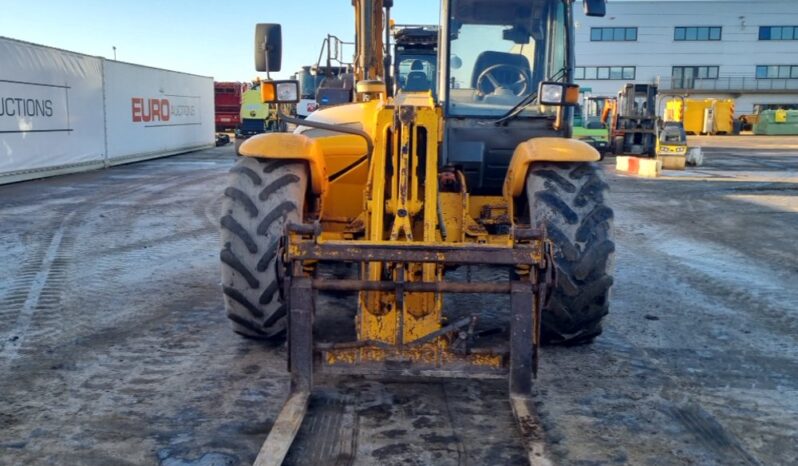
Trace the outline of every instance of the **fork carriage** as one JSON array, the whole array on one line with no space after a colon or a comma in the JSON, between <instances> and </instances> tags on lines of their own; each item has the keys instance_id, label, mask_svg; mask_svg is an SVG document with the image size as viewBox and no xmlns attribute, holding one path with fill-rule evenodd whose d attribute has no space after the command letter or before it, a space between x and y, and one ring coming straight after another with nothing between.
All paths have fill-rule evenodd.
<instances>
[{"instance_id":1,"label":"fork carriage","mask_svg":"<svg viewBox=\"0 0 798 466\"><path fill-rule=\"evenodd\" d=\"M408 375L502 378L509 376L511 393L529 394L540 339L540 315L554 282L551 247L541 230L516 229L514 245L507 247L475 244L443 246L439 244L350 241L320 241L313 228L303 225L289 225L284 256L287 275L284 282L289 314L288 339L292 391L312 389L314 367L326 372L384 375ZM510 338L507 347L473 348L476 316L467 317L417 336L414 326L427 318L440 323L443 319L438 305L432 315L419 314L412 305L423 300L440 300L445 293L485 293L510 295ZM357 318L358 337L356 341L340 343L314 343L312 334L316 290L359 292L359 300L370 300L372 294L392 294L394 304L386 314L376 315L361 310ZM415 279L407 273L410 268L430 265L440 270L447 267L485 265L508 267L511 279L506 282L457 282L441 280L429 281ZM365 271L373 264L382 264L388 272L384 280L316 278L315 263L320 262L361 262Z\"/></svg>"},{"instance_id":2,"label":"fork carriage","mask_svg":"<svg viewBox=\"0 0 798 466\"><path fill-rule=\"evenodd\" d=\"M290 373L290 394L258 456L257 465L281 464L304 418L313 388L314 372L384 376L464 377L470 378L507 379L513 411L525 436L531 436L532 418L529 399L540 342L541 313L556 281L551 243L545 239L545 231L519 228L513 232L513 245L507 247L475 244L442 246L438 244L355 241L321 241L319 226L290 224L286 229L283 257L285 274L283 285L288 307L288 365ZM417 338L413 338L412 322L418 319L411 307L414 300L407 297L437 299L444 293L471 293L510 294L510 336L506 347L474 348L472 344L477 317L471 316L441 327ZM381 316L358 315L358 339L352 342L334 343L315 342L313 337L316 291L340 291L359 292L359 300L369 299L368 293L391 293L396 300L392 310ZM441 270L446 267L490 265L507 267L511 278L506 282L415 281L406 272L417 265L429 265ZM382 264L390 271L388 280L317 278L317 262L360 262L364 271L374 264ZM440 321L442 316L437 314L431 317ZM531 454L537 448L528 446Z\"/></svg>"}]
</instances>

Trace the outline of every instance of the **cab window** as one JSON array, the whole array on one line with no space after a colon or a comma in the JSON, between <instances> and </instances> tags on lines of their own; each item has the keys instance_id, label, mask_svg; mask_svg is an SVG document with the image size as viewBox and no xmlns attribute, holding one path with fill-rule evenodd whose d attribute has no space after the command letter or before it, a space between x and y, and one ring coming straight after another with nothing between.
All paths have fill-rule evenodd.
<instances>
[{"instance_id":1,"label":"cab window","mask_svg":"<svg viewBox=\"0 0 798 466\"><path fill-rule=\"evenodd\" d=\"M418 56L409 56L401 58L398 67L399 88L405 91L412 92L420 92L433 90L435 85L436 77L436 67L434 61L434 57Z\"/></svg>"}]
</instances>

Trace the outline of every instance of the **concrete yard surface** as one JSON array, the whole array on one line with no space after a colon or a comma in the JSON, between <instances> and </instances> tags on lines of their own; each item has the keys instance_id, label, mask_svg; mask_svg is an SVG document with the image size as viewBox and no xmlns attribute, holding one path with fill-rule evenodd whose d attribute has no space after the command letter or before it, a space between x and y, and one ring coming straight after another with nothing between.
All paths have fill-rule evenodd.
<instances>
[{"instance_id":1,"label":"concrete yard surface","mask_svg":"<svg viewBox=\"0 0 798 466\"><path fill-rule=\"evenodd\" d=\"M203 466L251 464L288 392L285 348L242 338L229 331L220 289L218 221L227 172L236 159L230 146L85 173L0 187L0 465L46 464ZM616 268L611 310L602 336L589 346L544 348L535 391L535 405L552 463L566 465L790 465L798 459L798 138L689 137L690 144L704 148L704 166L645 180L615 173L612 157L604 162L615 212ZM526 462L503 382L464 380L384 380L324 377L312 399L308 415L286 463L294 465L512 465ZM499 323L506 319L506 302L489 297L457 296L452 306L478 311ZM351 322L355 309L340 297L322 297L320 310Z\"/></svg>"}]
</instances>

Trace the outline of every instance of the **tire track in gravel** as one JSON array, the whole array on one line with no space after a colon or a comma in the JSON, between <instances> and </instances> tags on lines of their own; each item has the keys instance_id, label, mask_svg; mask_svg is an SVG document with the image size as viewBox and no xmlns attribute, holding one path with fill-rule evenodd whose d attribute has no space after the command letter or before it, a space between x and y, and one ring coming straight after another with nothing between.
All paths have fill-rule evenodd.
<instances>
[{"instance_id":1,"label":"tire track in gravel","mask_svg":"<svg viewBox=\"0 0 798 466\"><path fill-rule=\"evenodd\" d=\"M224 194L220 193L206 203L201 203L199 202L195 203L194 213L196 217L204 219L206 226L210 227L216 230L217 234L220 227L220 222L222 207L222 203L224 198Z\"/></svg>"},{"instance_id":2,"label":"tire track in gravel","mask_svg":"<svg viewBox=\"0 0 798 466\"><path fill-rule=\"evenodd\" d=\"M150 319L133 319L56 346L51 354L37 360L16 377L13 383L0 381L4 394L10 396L7 408L22 417L29 427L6 431L6 438L47 447L30 451L38 463L60 457L58 464L72 458L71 464L108 464L97 460L98 455L117 454L135 464L149 464L158 460L168 464L182 464L179 459L198 458L214 450L236 460L228 464L247 464L248 460L239 456L256 450L268 431L278 406L273 400L284 388L285 376L281 365L271 361L279 356L267 357L231 335L217 336L220 329L225 329L223 315L213 306L191 308L191 301L163 301L164 308L186 311L161 313ZM26 433L36 424L37 407L42 403L59 416L34 435ZM21 392L34 383L41 391L35 404ZM87 443L102 449L75 450L73 446ZM49 370L54 363L59 368L57 372Z\"/></svg>"},{"instance_id":3,"label":"tire track in gravel","mask_svg":"<svg viewBox=\"0 0 798 466\"><path fill-rule=\"evenodd\" d=\"M684 405L672 407L672 414L678 420L691 432L695 434L700 443L710 450L722 452L727 459L735 464L740 464L752 466L758 466L762 464L742 447L739 440L730 435L717 419L696 403L688 403Z\"/></svg>"},{"instance_id":4,"label":"tire track in gravel","mask_svg":"<svg viewBox=\"0 0 798 466\"><path fill-rule=\"evenodd\" d=\"M578 458L585 459L578 453L572 458L572 451L595 446L595 442L612 442L611 438L620 436L619 443L610 446L621 449L620 457L625 457L624 448L641 449L640 445L631 446L628 422L640 423L636 416L648 412L646 421L653 422L670 431L666 439L654 437L638 437L636 443L655 442L667 450L667 445L661 445L664 440L674 445L682 443L689 444L689 451L671 452L671 456L661 459L661 464L679 464L688 458L700 464L735 464L758 465L762 464L736 435L715 416L703 407L704 387L700 381L690 381L692 365L681 360L676 371L661 356L668 358L676 356L653 349L638 347L620 334L604 335L590 347L574 349L582 354L582 358L570 356L586 369L576 372L582 379L572 377L554 382L544 379L535 395L541 419L549 439L553 439L556 464L569 464ZM578 416L584 432L589 432L585 425L595 426L602 431L598 439L589 438L585 445L576 445L579 439L569 438L569 431L547 405L559 406L548 393L568 388L571 384L595 386L592 393L570 401L575 405L559 415ZM622 386L607 387L601 379L620 377L624 381ZM580 405L589 399L586 414L579 413ZM629 412L626 403L636 404L634 413ZM561 371L573 370L567 365L556 368ZM598 376L592 384L584 382ZM613 368L608 374L607 367Z\"/></svg>"},{"instance_id":5,"label":"tire track in gravel","mask_svg":"<svg viewBox=\"0 0 798 466\"><path fill-rule=\"evenodd\" d=\"M34 281L39 274L41 265L42 265L46 251L44 247L44 239L36 242L31 242L29 248L29 252L26 263L17 271L14 277L7 286L6 290L0 303L0 333L4 334L12 331L12 324L16 322L20 310L25 303L27 299ZM50 235L47 239L50 244L53 241Z\"/></svg>"},{"instance_id":6,"label":"tire track in gravel","mask_svg":"<svg viewBox=\"0 0 798 466\"><path fill-rule=\"evenodd\" d=\"M124 306L115 288L108 286L107 277L112 276L123 283L136 283L143 290L148 289L157 290L161 285L154 280L156 273L167 273L166 265L182 260L180 248L176 249L175 245L196 244L200 250L208 243L207 238L216 232L216 227L207 223L206 215L195 215L198 210L204 211L211 203L207 199L213 190L205 189L206 181L220 177L223 173L207 174L208 170L204 169L169 177L165 186L158 182L155 189L148 190L143 196L132 198L126 206L116 206L117 211L106 211L103 219L95 219L84 234L85 251L81 255L81 263L77 267L83 271L79 285L94 301L104 303L111 308ZM201 193L193 193L192 188L203 187ZM185 213L194 212L194 217ZM135 270L128 265L135 264Z\"/></svg>"},{"instance_id":7,"label":"tire track in gravel","mask_svg":"<svg viewBox=\"0 0 798 466\"><path fill-rule=\"evenodd\" d=\"M541 416L559 461L564 464L624 463L629 464L780 464L787 456L763 446L764 439L781 445L789 444L789 432L796 427L789 417L795 403L777 400L797 391L798 368L790 354L778 354L763 335L777 333L776 340L795 331L789 274L782 273L774 262L745 255L749 249L727 244L722 225L709 233L699 221L689 222L720 210L710 199L719 192L704 189L699 199L675 199L686 190L664 195L643 182L622 180L628 202L618 217L619 253L618 284L613 305L607 332L588 348L544 349L537 399L541 404ZM750 280L761 272L774 279L772 283ZM780 432L768 424L775 419L788 427ZM770 407L760 408L758 399L772 398ZM751 402L747 412L741 413L737 403ZM680 218L666 218L665 213L678 209Z\"/></svg>"},{"instance_id":8,"label":"tire track in gravel","mask_svg":"<svg viewBox=\"0 0 798 466\"><path fill-rule=\"evenodd\" d=\"M5 361L3 369L7 371L7 366L15 361L18 356L20 349L25 341L36 311L42 306L47 306L51 308L57 303L60 287L63 283L65 278L65 265L63 259L59 254L66 226L72 215L66 217L59 227L55 230L49 245L45 252L37 271L27 283L28 293L18 310L14 324L4 339L4 343L0 350L0 355Z\"/></svg>"},{"instance_id":9,"label":"tire track in gravel","mask_svg":"<svg viewBox=\"0 0 798 466\"><path fill-rule=\"evenodd\" d=\"M789 270L775 271L767 265L759 264L757 260L720 246L669 233L666 228L660 228L655 234L648 223L644 254L667 270L679 270L673 276L675 280L693 291L696 296L710 296L732 309L741 309L746 312L755 314L754 321L765 325L775 333L798 341L798 309L794 306L798 301L798 289L790 285L798 278L798 274Z\"/></svg>"},{"instance_id":10,"label":"tire track in gravel","mask_svg":"<svg viewBox=\"0 0 798 466\"><path fill-rule=\"evenodd\" d=\"M18 313L30 290L30 282L44 274L42 264L46 255L51 265L38 304L57 304L54 310L33 314L27 343L20 345L19 357L39 352L13 368L13 377L0 381L3 409L18 414L11 418L0 412L0 429L16 448L0 444L0 455L19 464L53 461L77 464L107 464L102 458L126 458L132 463L183 464L193 458L238 463L242 452L257 451L274 415L273 390L284 388L283 364L264 361L263 355L246 342L218 332L227 330L215 288L216 274L206 265L215 250L204 253L215 227L208 214L215 208L212 190L191 190L198 183L184 174L161 176L129 166L111 169L128 178L120 190L118 180L103 177L103 182L84 183L69 191L69 198L82 197L81 202L46 201L32 191L11 210L0 208L0 213L13 212L24 230L53 232L52 221L40 214L49 210L61 220L67 215L56 257L47 256L52 234L39 234L25 252L25 273L16 274L13 287L0 291L10 314ZM168 235L161 226L154 243L138 256L133 252L146 245L149 222L139 222L138 217L159 217L168 223L175 219L182 223ZM114 271L118 267L146 269L148 285L139 289ZM243 369L231 367L230 357L237 345L243 358L234 364L251 364ZM160 195L151 188L161 182L180 183L180 187L165 186ZM187 163L174 163L168 168L173 173ZM140 210L142 196L154 201ZM62 297L63 283L56 278L70 276ZM59 413L52 419L40 408L47 404L49 413ZM201 177L206 180L223 176L222 172ZM94 281L96 287L85 288L85 281ZM216 303L195 308L195 302ZM21 293L22 298L5 299Z\"/></svg>"},{"instance_id":11,"label":"tire track in gravel","mask_svg":"<svg viewBox=\"0 0 798 466\"><path fill-rule=\"evenodd\" d=\"M105 304L118 294L108 283L109 276L114 276L113 271L124 263L124 258L106 256L104 260L84 262L90 255L98 250L98 242L93 233L89 233L87 226L93 217L102 218L126 204L132 206L141 205L135 198L143 193L151 199L159 196L146 188L167 183L158 193L173 190L176 181L181 180L177 189L196 183L196 180L185 180L186 174L152 176L145 172L134 178L120 189L111 177L76 185L76 191L71 197L83 197L79 202L58 203L54 208L55 213L51 218L62 221L56 229L51 225L26 225L27 229L53 230L47 250L42 247L32 255L0 303L0 316L3 322L15 322L1 342L0 357L7 366L20 357L34 355L53 343L65 329L62 324L66 323L92 332L92 323L70 317L68 310L81 313L81 308L62 306L61 299L65 288L74 289L87 285L87 293ZM131 261L146 255L156 260L166 257L168 252L142 248L132 251ZM33 199L21 199L16 203L4 205L3 210L7 212L34 206L39 202ZM109 169L115 171L140 173L142 167L133 165ZM86 283L82 280L87 270L94 278ZM123 216L127 221L134 222L136 215ZM220 175L204 175L203 181ZM210 233L210 227L196 233ZM182 233L177 236L188 237L191 233ZM195 175L208 170L194 170ZM35 191L31 194L38 198L39 192ZM73 252L76 243L81 245ZM100 211L97 216L91 214Z\"/></svg>"}]
</instances>

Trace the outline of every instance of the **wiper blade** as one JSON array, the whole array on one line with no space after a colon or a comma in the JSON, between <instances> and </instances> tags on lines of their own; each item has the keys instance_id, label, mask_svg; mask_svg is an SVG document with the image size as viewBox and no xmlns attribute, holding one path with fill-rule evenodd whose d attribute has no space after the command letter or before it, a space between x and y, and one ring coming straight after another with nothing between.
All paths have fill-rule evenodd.
<instances>
[{"instance_id":1,"label":"wiper blade","mask_svg":"<svg viewBox=\"0 0 798 466\"><path fill-rule=\"evenodd\" d=\"M517 116L530 105L537 101L538 94L537 92L533 92L526 96L500 118L491 122L490 124L499 125Z\"/></svg>"}]
</instances>

